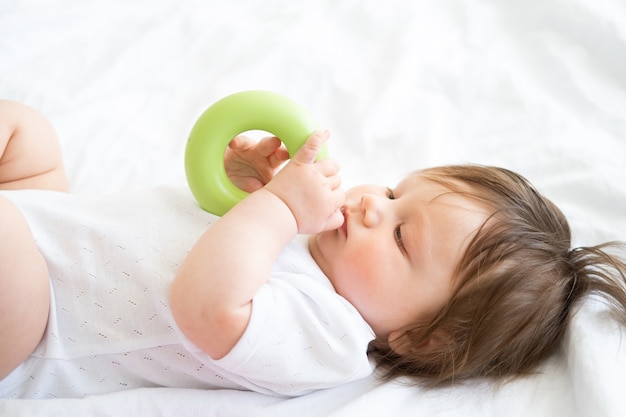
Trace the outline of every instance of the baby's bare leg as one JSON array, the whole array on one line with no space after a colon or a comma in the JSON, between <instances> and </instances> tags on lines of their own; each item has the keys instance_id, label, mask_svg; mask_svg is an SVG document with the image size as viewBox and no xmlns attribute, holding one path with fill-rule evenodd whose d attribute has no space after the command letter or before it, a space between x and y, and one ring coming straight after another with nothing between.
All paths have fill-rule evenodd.
<instances>
[{"instance_id":1,"label":"baby's bare leg","mask_svg":"<svg viewBox=\"0 0 626 417\"><path fill-rule=\"evenodd\" d=\"M32 108L19 103L0 99L0 189L20 189L31 188L67 191L68 185L59 142L51 124L41 113Z\"/></svg>"},{"instance_id":2,"label":"baby's bare leg","mask_svg":"<svg viewBox=\"0 0 626 417\"><path fill-rule=\"evenodd\" d=\"M0 363L0 380L7 375L28 357L40 342L46 326L49 312L50 300L48 272L45 261L38 250L26 221L17 207L0 194Z\"/></svg>"}]
</instances>

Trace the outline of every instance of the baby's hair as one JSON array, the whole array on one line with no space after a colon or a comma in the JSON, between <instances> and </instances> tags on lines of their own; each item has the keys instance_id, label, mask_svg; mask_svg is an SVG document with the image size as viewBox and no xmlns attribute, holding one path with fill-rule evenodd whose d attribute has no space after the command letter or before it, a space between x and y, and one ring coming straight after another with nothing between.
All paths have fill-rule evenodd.
<instances>
[{"instance_id":1,"label":"baby's hair","mask_svg":"<svg viewBox=\"0 0 626 417\"><path fill-rule=\"evenodd\" d=\"M452 192L462 194L487 206L492 213L471 240L454 274L455 288L449 303L427 324L417 324L398 339L403 349L392 349L387 340L377 339L370 344L370 354L376 361L384 379L405 376L413 377L421 385L436 386L474 378L488 378L502 381L515 376L530 374L559 347L576 306L588 295L595 294L607 303L618 320L626 325L626 263L623 258L626 247L623 242L611 242L591 247L571 248L571 232L566 218L554 204L537 192L525 178L506 169L472 165L433 168L418 172L424 177L443 185Z\"/></svg>"}]
</instances>

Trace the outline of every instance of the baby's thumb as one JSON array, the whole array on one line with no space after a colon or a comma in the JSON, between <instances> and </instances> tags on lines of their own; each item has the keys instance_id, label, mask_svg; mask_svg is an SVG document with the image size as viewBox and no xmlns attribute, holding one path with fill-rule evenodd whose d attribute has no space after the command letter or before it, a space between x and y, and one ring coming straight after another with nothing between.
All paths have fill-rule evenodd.
<instances>
[{"instance_id":1,"label":"baby's thumb","mask_svg":"<svg viewBox=\"0 0 626 417\"><path fill-rule=\"evenodd\" d=\"M302 146L296 153L293 158L296 162L307 164L313 163L323 144L327 141L330 136L329 130L317 130L307 138L306 142Z\"/></svg>"}]
</instances>

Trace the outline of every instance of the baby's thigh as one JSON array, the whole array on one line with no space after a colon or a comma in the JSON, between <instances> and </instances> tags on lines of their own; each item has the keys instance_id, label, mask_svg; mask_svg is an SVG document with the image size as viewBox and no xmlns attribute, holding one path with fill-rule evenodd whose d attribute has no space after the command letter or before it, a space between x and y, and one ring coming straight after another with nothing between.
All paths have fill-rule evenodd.
<instances>
[{"instance_id":1,"label":"baby's thigh","mask_svg":"<svg viewBox=\"0 0 626 417\"><path fill-rule=\"evenodd\" d=\"M3 378L28 357L37 346L41 339L47 323L50 303L50 292L47 265L36 247L31 231L25 219L17 208L5 196L0 195L0 361L0 379Z\"/></svg>"}]
</instances>

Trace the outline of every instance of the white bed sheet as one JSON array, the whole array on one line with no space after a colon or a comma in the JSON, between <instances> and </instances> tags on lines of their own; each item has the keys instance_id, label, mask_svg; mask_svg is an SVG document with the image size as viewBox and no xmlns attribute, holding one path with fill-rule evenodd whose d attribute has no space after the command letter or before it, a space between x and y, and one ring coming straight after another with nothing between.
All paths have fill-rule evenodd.
<instances>
[{"instance_id":1,"label":"white bed sheet","mask_svg":"<svg viewBox=\"0 0 626 417\"><path fill-rule=\"evenodd\" d=\"M200 113L215 100L239 90L264 89L282 93L306 105L321 125L332 130L331 153L342 162L345 186L366 182L393 184L412 169L446 163L469 162L502 165L526 175L564 210L571 222L578 246L626 237L626 3L620 0L464 0L396 0L234 1L200 0L1 0L0 5L0 96L31 104L49 116L61 137L73 193L98 193L168 184L185 184L182 158L188 132ZM477 383L429 392L395 383L380 384L372 379L294 399L271 398L248 392L180 390L155 387L79 399L0 401L1 416L99 415L104 416L318 416L386 415L407 416L626 416L626 349L621 341L625 331L608 319L602 307L589 301L576 317L559 354L546 363L539 374L499 387Z\"/></svg>"}]
</instances>

